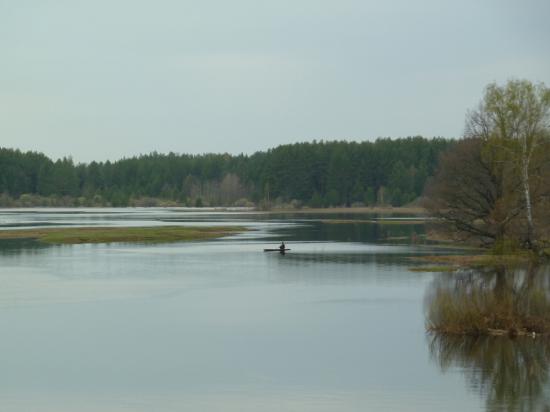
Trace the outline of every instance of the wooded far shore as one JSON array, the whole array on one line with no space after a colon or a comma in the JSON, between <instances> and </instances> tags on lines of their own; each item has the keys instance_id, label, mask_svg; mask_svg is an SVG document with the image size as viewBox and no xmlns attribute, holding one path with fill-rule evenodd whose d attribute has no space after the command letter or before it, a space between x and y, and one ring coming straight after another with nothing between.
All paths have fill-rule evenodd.
<instances>
[{"instance_id":1,"label":"wooded far shore","mask_svg":"<svg viewBox=\"0 0 550 412\"><path fill-rule=\"evenodd\" d=\"M154 153L109 162L76 163L70 158L53 160L41 153L0 148L0 207L150 206L255 206L263 209L274 208L377 206L403 206L420 197L428 178L434 174L440 154L454 144L453 140L438 138L429 139L417 136L397 139L385 138L370 142L317 141L284 145L251 155L211 154L196 155L171 153L165 154Z\"/></svg>"}]
</instances>

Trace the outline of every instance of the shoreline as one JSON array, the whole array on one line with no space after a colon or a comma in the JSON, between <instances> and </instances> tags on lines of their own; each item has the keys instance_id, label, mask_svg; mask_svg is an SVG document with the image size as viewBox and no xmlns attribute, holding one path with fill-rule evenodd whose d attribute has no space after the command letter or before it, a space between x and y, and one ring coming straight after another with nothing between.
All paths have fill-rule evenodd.
<instances>
[{"instance_id":1,"label":"shoreline","mask_svg":"<svg viewBox=\"0 0 550 412\"><path fill-rule=\"evenodd\" d=\"M542 338L547 338L550 336L550 332L546 331L538 332L526 328L516 329L511 328L507 329L503 329L487 328L474 331L476 332L462 330L458 331L451 328L426 326L427 333L434 334L441 336L468 337L472 338L483 337L507 337L511 338L522 337L528 337L533 339L537 337Z\"/></svg>"},{"instance_id":2,"label":"shoreline","mask_svg":"<svg viewBox=\"0 0 550 412\"><path fill-rule=\"evenodd\" d=\"M525 265L534 260L533 256L523 253L497 255L488 253L474 253L470 254L434 255L415 256L407 257L410 262L420 262L419 265L409 267L409 271L416 272L453 272L464 269L477 269L491 267L499 267L504 266L511 267ZM481 251L478 249L456 248L459 250L477 252Z\"/></svg>"},{"instance_id":3,"label":"shoreline","mask_svg":"<svg viewBox=\"0 0 550 412\"><path fill-rule=\"evenodd\" d=\"M421 207L413 207L401 206L397 207L385 206L361 207L354 207L302 208L274 208L267 210L263 210L257 207L237 206L216 206L194 207L175 204L166 204L168 205L148 206L46 206L39 205L31 206L0 206L0 209L9 211L19 209L29 210L38 209L47 209L51 210L64 209L73 209L77 210L82 209L184 209L195 212L223 211L239 213L284 214L397 214L427 216L428 214L427 210Z\"/></svg>"},{"instance_id":4,"label":"shoreline","mask_svg":"<svg viewBox=\"0 0 550 412\"><path fill-rule=\"evenodd\" d=\"M341 207L319 208L303 208L299 209L279 208L275 208L265 211L258 210L256 211L266 213L303 214L370 214L374 213L381 214L404 214L423 215L427 215L427 210L420 207L409 207L405 206L399 207L392 207L377 206L373 207Z\"/></svg>"}]
</instances>

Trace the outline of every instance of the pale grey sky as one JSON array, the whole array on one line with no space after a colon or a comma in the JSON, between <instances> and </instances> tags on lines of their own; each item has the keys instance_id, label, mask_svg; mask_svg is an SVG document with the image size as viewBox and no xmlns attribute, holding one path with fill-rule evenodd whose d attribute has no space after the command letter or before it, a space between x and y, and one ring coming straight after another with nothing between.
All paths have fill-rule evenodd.
<instances>
[{"instance_id":1,"label":"pale grey sky","mask_svg":"<svg viewBox=\"0 0 550 412\"><path fill-rule=\"evenodd\" d=\"M550 83L550 4L549 0L416 0L374 1L362 0L190 1L148 0L0 0L0 146L42 151L54 158L71 155L77 161L114 159L153 151L250 153L285 143L317 139L371 140L381 136L459 136L463 130L465 111L478 103L488 82L502 82L514 77Z\"/></svg>"}]
</instances>

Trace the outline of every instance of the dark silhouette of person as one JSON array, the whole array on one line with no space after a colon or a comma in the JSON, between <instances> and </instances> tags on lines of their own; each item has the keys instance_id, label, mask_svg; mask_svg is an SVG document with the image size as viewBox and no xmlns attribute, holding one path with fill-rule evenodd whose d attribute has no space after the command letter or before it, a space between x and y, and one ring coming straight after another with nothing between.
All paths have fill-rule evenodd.
<instances>
[{"instance_id":1,"label":"dark silhouette of person","mask_svg":"<svg viewBox=\"0 0 550 412\"><path fill-rule=\"evenodd\" d=\"M280 253L283 254L285 253L285 247L284 240L279 247Z\"/></svg>"}]
</instances>

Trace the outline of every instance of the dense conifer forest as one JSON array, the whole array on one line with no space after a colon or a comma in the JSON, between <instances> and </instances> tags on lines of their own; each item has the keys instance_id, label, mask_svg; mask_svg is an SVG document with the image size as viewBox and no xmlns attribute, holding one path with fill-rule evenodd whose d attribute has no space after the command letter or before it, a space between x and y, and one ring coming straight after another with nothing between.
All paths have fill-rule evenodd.
<instances>
[{"instance_id":1,"label":"dense conifer forest","mask_svg":"<svg viewBox=\"0 0 550 412\"><path fill-rule=\"evenodd\" d=\"M427 178L434 174L439 154L454 142L441 138L410 137L397 139L384 138L371 142L324 141L284 145L251 155L209 154L198 155L153 153L114 161L83 163L76 164L69 157L54 161L41 153L0 148L0 206L149 206L160 205L215 206L254 205L267 207L285 205L318 207L364 205L388 205L399 206L409 203L421 195Z\"/></svg>"}]
</instances>

